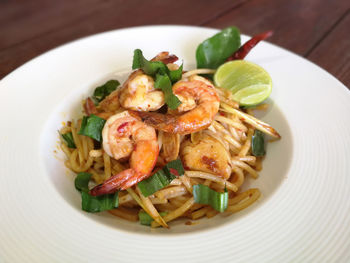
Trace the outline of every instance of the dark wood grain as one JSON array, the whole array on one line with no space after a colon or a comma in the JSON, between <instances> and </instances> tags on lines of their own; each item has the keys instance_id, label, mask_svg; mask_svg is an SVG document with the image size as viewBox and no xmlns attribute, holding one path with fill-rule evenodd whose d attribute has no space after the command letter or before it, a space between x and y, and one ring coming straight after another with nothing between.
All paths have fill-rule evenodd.
<instances>
[{"instance_id":1,"label":"dark wood grain","mask_svg":"<svg viewBox=\"0 0 350 263\"><path fill-rule=\"evenodd\" d=\"M332 27L337 21L347 10L350 6L350 1L318 0L295 0L291 1L279 0L253 0L248 2L239 9L235 9L219 18L204 24L207 26L222 28L231 25L235 25L239 27L243 33L250 35L254 35L271 29L276 33L268 40L301 55L306 54L319 40L328 29Z\"/></svg>"},{"instance_id":2,"label":"dark wood grain","mask_svg":"<svg viewBox=\"0 0 350 263\"><path fill-rule=\"evenodd\" d=\"M0 0L0 79L24 63L48 50L70 41L89 35L101 32L120 28L143 25L164 24L199 25L220 28L232 25L238 26L244 34L253 35L271 29L275 31L274 36L268 40L310 59L333 74L343 82L346 86L350 87L349 31L350 25L349 11L350 7L350 0L261 0L194 0L190 1L182 0L173 1L167 0L155 0L151 1L139 0L62 0L58 1L46 0Z\"/></svg>"},{"instance_id":3,"label":"dark wood grain","mask_svg":"<svg viewBox=\"0 0 350 263\"><path fill-rule=\"evenodd\" d=\"M335 76L349 88L350 88L350 32L350 12L347 12L346 16L335 27L321 42L307 57L309 59L325 69ZM338 39L343 39L340 41L333 41Z\"/></svg>"},{"instance_id":4,"label":"dark wood grain","mask_svg":"<svg viewBox=\"0 0 350 263\"><path fill-rule=\"evenodd\" d=\"M64 43L89 35L113 29L151 24L184 24L199 25L204 23L209 19L216 17L241 4L244 0L233 1L227 0L218 1L204 0L192 0L190 6L188 1L184 0L177 0L176 4L172 1L155 0L151 2L142 0L97 1L99 2L94 4L94 0L88 0L84 12L80 11L79 4L86 1L78 0L74 7L70 3L76 1L56 1L55 5L51 6L43 6L40 10L51 14L51 17L43 16L35 10L35 6L39 8L38 4L34 6L28 4L27 10L35 12L32 14L28 15L26 19L18 21L13 18L24 12L19 6L17 13L9 8L6 12L10 12L12 16L7 14L7 23L13 29L9 30L2 29L7 35L0 34L0 42L5 42L11 46L0 51L0 78L4 76L22 64L34 57L46 51ZM16 39L11 42L20 44L10 45L11 41L5 41L5 38ZM198 8L191 8L191 4L196 7L205 6L206 8L199 11ZM19 31L28 32L32 32L32 34L26 33L21 37ZM34 1L34 2L46 3L46 0ZM60 13L52 9L66 10ZM65 6L71 5L72 10ZM76 15L73 10L79 10ZM0 7L0 14L4 12ZM45 29L39 29L36 27L42 27Z\"/></svg>"},{"instance_id":5,"label":"dark wood grain","mask_svg":"<svg viewBox=\"0 0 350 263\"><path fill-rule=\"evenodd\" d=\"M8 1L1 5L0 18L0 50L39 36L46 33L76 22L89 14L93 14L94 10L102 9L107 4L104 2L100 2L97 0L85 0L63 1L16 1Z\"/></svg>"}]
</instances>

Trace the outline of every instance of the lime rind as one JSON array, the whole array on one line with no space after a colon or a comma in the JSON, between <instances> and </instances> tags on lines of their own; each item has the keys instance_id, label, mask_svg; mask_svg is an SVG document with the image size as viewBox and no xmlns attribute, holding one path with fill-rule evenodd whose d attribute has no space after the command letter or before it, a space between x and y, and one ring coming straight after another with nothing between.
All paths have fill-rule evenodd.
<instances>
[{"instance_id":1,"label":"lime rind","mask_svg":"<svg viewBox=\"0 0 350 263\"><path fill-rule=\"evenodd\" d=\"M220 87L227 89L231 91L235 100L236 100L243 106L250 106L258 104L265 100L270 94L272 89L272 81L270 76L265 69L260 66L248 61L242 60L236 60L234 61L226 62L218 68L214 76L214 84Z\"/></svg>"},{"instance_id":2,"label":"lime rind","mask_svg":"<svg viewBox=\"0 0 350 263\"><path fill-rule=\"evenodd\" d=\"M267 99L270 95L272 90L272 85L257 84L257 85L250 86L239 90L233 96L234 100L238 101L242 106L249 106L256 105L262 102Z\"/></svg>"}]
</instances>

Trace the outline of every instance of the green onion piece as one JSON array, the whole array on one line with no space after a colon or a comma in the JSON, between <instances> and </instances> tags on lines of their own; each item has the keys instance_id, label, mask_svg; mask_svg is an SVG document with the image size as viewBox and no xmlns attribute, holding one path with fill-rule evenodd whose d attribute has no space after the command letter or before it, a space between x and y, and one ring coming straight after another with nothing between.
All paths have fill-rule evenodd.
<instances>
[{"instance_id":1,"label":"green onion piece","mask_svg":"<svg viewBox=\"0 0 350 263\"><path fill-rule=\"evenodd\" d=\"M138 186L140 190L145 197L152 195L154 193L170 184L172 180L176 178L176 176L180 176L184 174L184 169L180 160L178 158L177 160L171 161L160 170L159 170L154 174L150 177L138 183Z\"/></svg>"},{"instance_id":2,"label":"green onion piece","mask_svg":"<svg viewBox=\"0 0 350 263\"><path fill-rule=\"evenodd\" d=\"M228 193L226 189L224 193L220 193L215 191L211 189L207 186L200 184L193 186L193 194L195 202L195 203L204 204L210 205L212 208L220 212L224 212L227 208L228 204Z\"/></svg>"},{"instance_id":3,"label":"green onion piece","mask_svg":"<svg viewBox=\"0 0 350 263\"><path fill-rule=\"evenodd\" d=\"M140 211L138 215L140 223L140 224L150 226L152 221L154 221L154 219L149 215L145 212L144 211ZM166 212L161 212L159 213L162 217L164 216L168 213Z\"/></svg>"},{"instance_id":4,"label":"green onion piece","mask_svg":"<svg viewBox=\"0 0 350 263\"><path fill-rule=\"evenodd\" d=\"M100 196L93 196L89 194L88 184L92 175L91 173L82 172L77 174L77 176L75 179L75 186L77 190L81 191L82 203L82 210L89 212L99 212L112 209L117 208L119 204L118 193L102 195Z\"/></svg>"},{"instance_id":5,"label":"green onion piece","mask_svg":"<svg viewBox=\"0 0 350 263\"><path fill-rule=\"evenodd\" d=\"M156 76L155 87L156 89L160 89L163 91L164 95L165 102L168 106L168 107L172 109L176 109L181 103L181 102L173 93L172 88L172 84L169 77L166 75L157 74Z\"/></svg>"},{"instance_id":6,"label":"green onion piece","mask_svg":"<svg viewBox=\"0 0 350 263\"><path fill-rule=\"evenodd\" d=\"M163 169L158 171L150 177L138 183L138 186L140 190L145 197L147 197L170 184L170 183L174 178L175 180L175 176L167 173L166 173Z\"/></svg>"},{"instance_id":7,"label":"green onion piece","mask_svg":"<svg viewBox=\"0 0 350 263\"><path fill-rule=\"evenodd\" d=\"M75 179L75 188L80 191L83 191L88 192L89 190L88 188L88 184L92 175L92 174L84 172L79 172L81 173L78 173Z\"/></svg>"},{"instance_id":8,"label":"green onion piece","mask_svg":"<svg viewBox=\"0 0 350 263\"><path fill-rule=\"evenodd\" d=\"M102 141L102 130L106 121L103 119L95 115L91 114L89 117L85 116L83 118L80 130L77 134L88 136L100 142Z\"/></svg>"},{"instance_id":9,"label":"green onion piece","mask_svg":"<svg viewBox=\"0 0 350 263\"><path fill-rule=\"evenodd\" d=\"M61 134L61 135L63 139L64 139L67 144L68 147L71 148L76 148L76 146L74 142L73 135L72 137L72 132L67 132L69 133Z\"/></svg>"},{"instance_id":10,"label":"green onion piece","mask_svg":"<svg viewBox=\"0 0 350 263\"><path fill-rule=\"evenodd\" d=\"M81 192L82 200L82 210L86 211L87 212L99 212L113 209L118 207L119 203L118 194L118 192L117 192L113 194L109 194L98 196L92 196L87 192L83 191Z\"/></svg>"},{"instance_id":11,"label":"green onion piece","mask_svg":"<svg viewBox=\"0 0 350 263\"><path fill-rule=\"evenodd\" d=\"M265 146L264 133L259 130L255 130L254 134L252 137L252 145L251 143L252 153L253 155L258 157L259 156L264 156L266 152L265 151Z\"/></svg>"},{"instance_id":12,"label":"green onion piece","mask_svg":"<svg viewBox=\"0 0 350 263\"><path fill-rule=\"evenodd\" d=\"M93 99L98 102L102 101L102 100L115 90L120 84L118 80L110 80L103 84L103 85L96 88L93 94Z\"/></svg>"},{"instance_id":13,"label":"green onion piece","mask_svg":"<svg viewBox=\"0 0 350 263\"><path fill-rule=\"evenodd\" d=\"M185 171L181 161L180 159L176 159L166 164L166 166L162 169L166 169L169 173L174 175L176 176L180 176L184 175Z\"/></svg>"}]
</instances>

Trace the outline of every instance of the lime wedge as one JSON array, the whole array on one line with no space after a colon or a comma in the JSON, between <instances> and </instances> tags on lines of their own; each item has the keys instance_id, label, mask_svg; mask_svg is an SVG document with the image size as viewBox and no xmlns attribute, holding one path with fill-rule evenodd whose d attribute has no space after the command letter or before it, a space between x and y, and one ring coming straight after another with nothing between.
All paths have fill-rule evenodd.
<instances>
[{"instance_id":1,"label":"lime wedge","mask_svg":"<svg viewBox=\"0 0 350 263\"><path fill-rule=\"evenodd\" d=\"M272 81L270 75L261 67L251 62L243 60L236 60L234 61L226 62L218 68L214 76L215 85L229 90L233 93L233 98L238 101L240 105L245 106L251 106L256 105L268 98L272 90Z\"/></svg>"}]
</instances>

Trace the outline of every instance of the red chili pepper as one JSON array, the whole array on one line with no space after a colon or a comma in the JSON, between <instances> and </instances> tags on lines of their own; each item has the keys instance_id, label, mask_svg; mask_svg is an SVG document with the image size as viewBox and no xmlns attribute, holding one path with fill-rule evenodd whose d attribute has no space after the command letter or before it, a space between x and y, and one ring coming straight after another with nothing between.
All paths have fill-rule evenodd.
<instances>
[{"instance_id":1,"label":"red chili pepper","mask_svg":"<svg viewBox=\"0 0 350 263\"><path fill-rule=\"evenodd\" d=\"M170 168L169 170L171 174L176 175L174 176L179 176L179 174L177 170L173 168Z\"/></svg>"},{"instance_id":2,"label":"red chili pepper","mask_svg":"<svg viewBox=\"0 0 350 263\"><path fill-rule=\"evenodd\" d=\"M244 59L251 49L257 45L260 41L264 40L269 37L272 36L273 32L271 30L260 34L253 37L249 40L243 45L232 55L227 59L227 61L236 60L240 60Z\"/></svg>"}]
</instances>

